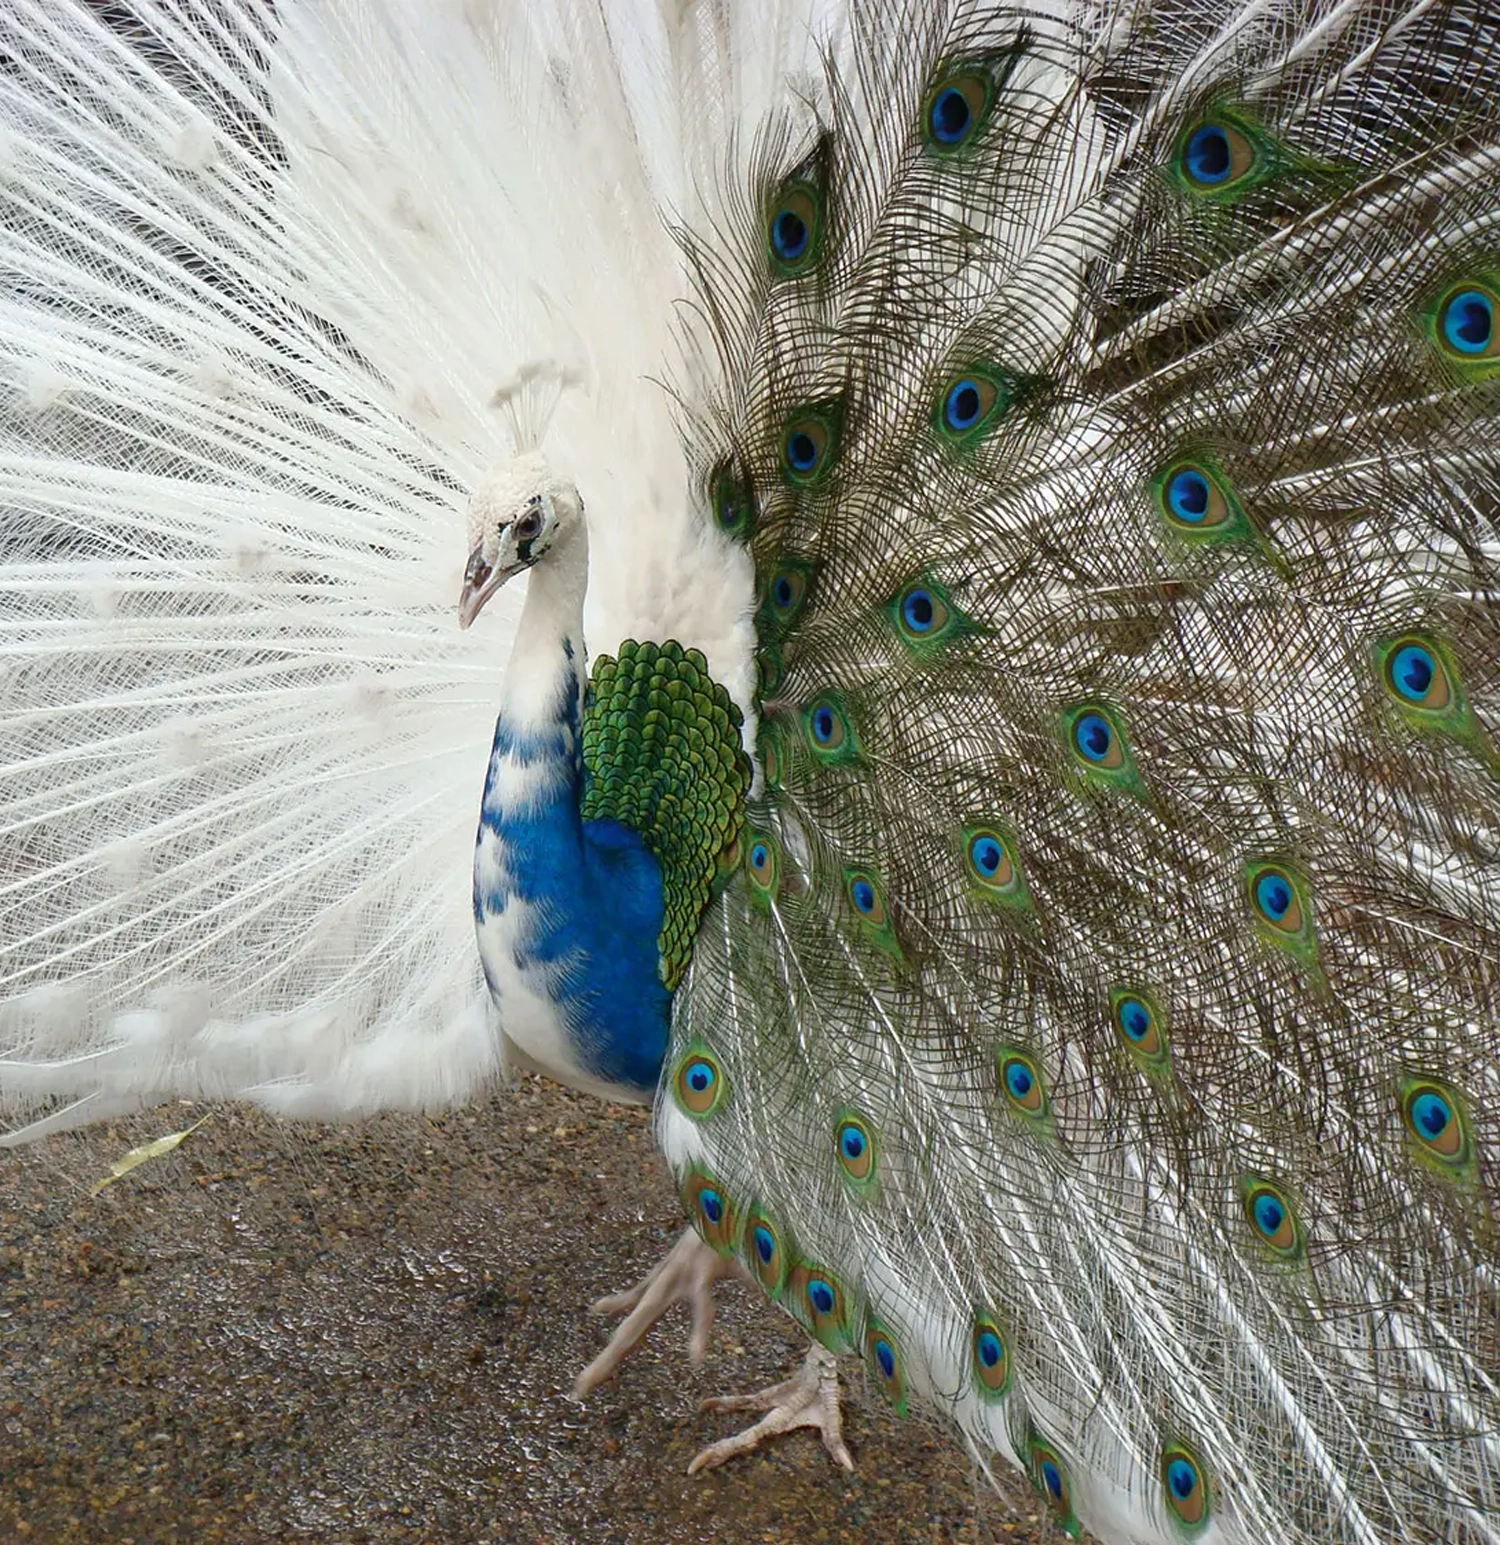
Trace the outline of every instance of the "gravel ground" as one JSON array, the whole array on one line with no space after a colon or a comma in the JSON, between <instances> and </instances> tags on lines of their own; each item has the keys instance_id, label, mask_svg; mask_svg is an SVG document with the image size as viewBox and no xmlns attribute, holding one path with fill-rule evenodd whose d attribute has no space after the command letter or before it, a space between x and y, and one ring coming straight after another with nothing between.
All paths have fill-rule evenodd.
<instances>
[{"instance_id":1,"label":"gravel ground","mask_svg":"<svg viewBox=\"0 0 1500 1545\"><path fill-rule=\"evenodd\" d=\"M0 1156L0 1541L158 1545L277 1540L465 1545L644 1545L856 1542L860 1545L1027 1545L1059 1539L1023 1480L997 1498L949 1438L918 1421L897 1422L850 1362L846 1431L859 1468L852 1478L833 1467L810 1432L782 1438L766 1453L689 1480L688 1459L739 1420L696 1410L704 1394L757 1389L795 1368L805 1343L792 1322L746 1288L724 1286L708 1362L698 1371L685 1363L686 1313L676 1309L612 1382L581 1405L566 1394L572 1376L606 1337L585 1306L642 1274L675 1238L682 1217L642 1111L604 1105L529 1077L482 1105L441 1118L387 1117L352 1128L285 1126L243 1109L219 1110L175 1152L89 1196L121 1153L203 1114L181 1107Z\"/></svg>"}]
</instances>

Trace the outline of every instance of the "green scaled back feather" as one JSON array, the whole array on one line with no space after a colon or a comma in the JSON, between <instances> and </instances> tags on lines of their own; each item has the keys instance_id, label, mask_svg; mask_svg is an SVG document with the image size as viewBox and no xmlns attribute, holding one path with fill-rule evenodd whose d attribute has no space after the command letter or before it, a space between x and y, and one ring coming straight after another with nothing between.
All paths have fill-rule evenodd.
<instances>
[{"instance_id":1,"label":"green scaled back feather","mask_svg":"<svg viewBox=\"0 0 1500 1545\"><path fill-rule=\"evenodd\" d=\"M581 744L586 777L580 812L585 822L608 816L639 834L662 867L663 917L659 938L660 970L666 988L675 990L687 966L695 933L719 870L737 856L751 769L738 741L742 716L724 688L710 678L703 653L671 642L660 644L625 641L616 657L601 655L593 662L584 707Z\"/></svg>"},{"instance_id":2,"label":"green scaled back feather","mask_svg":"<svg viewBox=\"0 0 1500 1545\"><path fill-rule=\"evenodd\" d=\"M726 1092L706 1117L661 1103L659 1136L678 1171L705 1164L738 1216L775 1220L770 1290L824 1342L862 1352L892 1404L927 1403L1028 1473L1064 1527L1129 1542L1206 1538L1285 1545L1500 1541L1500 963L1500 43L1500 18L1471 5L1085 5L1068 10L874 0L859 7L859 70L832 71L818 122L768 128L740 227L695 249L727 381L689 446L702 468L733 464L753 495L762 685L745 863L707 913L676 1001L672 1065L708 1053ZM817 243L804 265L770 264L766 223L808 165L817 167ZM811 1270L837 1281L836 1324L803 1302ZM854 1113L865 1140L853 1158L834 1141Z\"/></svg>"}]
</instances>

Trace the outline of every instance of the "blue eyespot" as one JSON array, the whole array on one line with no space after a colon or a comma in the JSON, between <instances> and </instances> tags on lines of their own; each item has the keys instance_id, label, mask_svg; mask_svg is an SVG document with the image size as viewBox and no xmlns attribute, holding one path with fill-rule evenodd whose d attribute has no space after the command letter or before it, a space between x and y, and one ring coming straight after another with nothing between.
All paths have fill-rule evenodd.
<instances>
[{"instance_id":1,"label":"blue eyespot","mask_svg":"<svg viewBox=\"0 0 1500 1545\"><path fill-rule=\"evenodd\" d=\"M1186 173L1194 181L1205 186L1213 186L1223 183L1230 175L1233 163L1229 139L1224 129L1216 125L1208 124L1199 127L1189 135L1183 151L1183 162Z\"/></svg>"},{"instance_id":2,"label":"blue eyespot","mask_svg":"<svg viewBox=\"0 0 1500 1545\"><path fill-rule=\"evenodd\" d=\"M881 1373L886 1380L893 1379L896 1369L896 1360L894 1350L888 1341L882 1337L876 1337L873 1342L873 1352Z\"/></svg>"},{"instance_id":3,"label":"blue eyespot","mask_svg":"<svg viewBox=\"0 0 1500 1545\"><path fill-rule=\"evenodd\" d=\"M822 242L823 202L819 187L795 173L779 190L767 212L767 254L773 272L785 277L794 277L808 270L816 259Z\"/></svg>"},{"instance_id":4,"label":"blue eyespot","mask_svg":"<svg viewBox=\"0 0 1500 1545\"><path fill-rule=\"evenodd\" d=\"M763 1265L769 1265L775 1255L776 1243L769 1231L762 1225L758 1225L753 1232L753 1241L756 1252Z\"/></svg>"},{"instance_id":5,"label":"blue eyespot","mask_svg":"<svg viewBox=\"0 0 1500 1545\"><path fill-rule=\"evenodd\" d=\"M1257 1227L1269 1240L1281 1231L1286 1220L1286 1211L1279 1199L1267 1191L1262 1190L1253 1197L1251 1208L1252 1216Z\"/></svg>"},{"instance_id":6,"label":"blue eyespot","mask_svg":"<svg viewBox=\"0 0 1500 1545\"><path fill-rule=\"evenodd\" d=\"M758 872L764 871L770 863L769 850L763 842L757 842L752 847L750 853L750 865Z\"/></svg>"},{"instance_id":7,"label":"blue eyespot","mask_svg":"<svg viewBox=\"0 0 1500 1545\"><path fill-rule=\"evenodd\" d=\"M856 1192L865 1191L874 1180L876 1163L875 1141L865 1120L851 1113L838 1119L834 1132L837 1157L843 1174L854 1186Z\"/></svg>"},{"instance_id":8,"label":"blue eyespot","mask_svg":"<svg viewBox=\"0 0 1500 1545\"><path fill-rule=\"evenodd\" d=\"M1457 353L1468 355L1481 355L1491 346L1494 330L1494 304L1490 297L1480 290L1468 289L1454 294L1443 306L1440 321L1444 340Z\"/></svg>"},{"instance_id":9,"label":"blue eyespot","mask_svg":"<svg viewBox=\"0 0 1500 1545\"><path fill-rule=\"evenodd\" d=\"M785 610L791 606L795 596L793 584L787 575L783 574L777 577L772 586L772 594L773 604L781 610Z\"/></svg>"},{"instance_id":10,"label":"blue eyespot","mask_svg":"<svg viewBox=\"0 0 1500 1545\"><path fill-rule=\"evenodd\" d=\"M968 133L973 120L973 111L963 93L950 85L940 91L933 100L929 113L929 125L933 136L940 144L951 147L961 142Z\"/></svg>"},{"instance_id":11,"label":"blue eyespot","mask_svg":"<svg viewBox=\"0 0 1500 1545\"><path fill-rule=\"evenodd\" d=\"M806 1291L809 1302L817 1314L824 1316L831 1314L836 1305L836 1298L833 1288L825 1281L819 1278L813 1278L808 1281Z\"/></svg>"},{"instance_id":12,"label":"blue eyespot","mask_svg":"<svg viewBox=\"0 0 1500 1545\"><path fill-rule=\"evenodd\" d=\"M681 1108L689 1115L699 1120L715 1112L727 1092L724 1078L713 1056L701 1048L693 1048L687 1053L678 1064L672 1080L672 1090Z\"/></svg>"},{"instance_id":13,"label":"blue eyespot","mask_svg":"<svg viewBox=\"0 0 1500 1545\"><path fill-rule=\"evenodd\" d=\"M1008 1358L1004 1341L998 1328L986 1317L980 1317L974 1324L971 1346L973 1357L973 1372L983 1398L994 1399L1003 1394L1009 1383Z\"/></svg>"},{"instance_id":14,"label":"blue eyespot","mask_svg":"<svg viewBox=\"0 0 1500 1545\"><path fill-rule=\"evenodd\" d=\"M836 762L858 753L858 747L836 692L829 692L819 696L809 703L805 711L804 725L809 747L821 760Z\"/></svg>"},{"instance_id":15,"label":"blue eyespot","mask_svg":"<svg viewBox=\"0 0 1500 1545\"><path fill-rule=\"evenodd\" d=\"M1277 871L1269 870L1255 880L1254 894L1257 907L1269 921L1278 922L1285 918L1292 905L1294 894L1289 880Z\"/></svg>"},{"instance_id":16,"label":"blue eyespot","mask_svg":"<svg viewBox=\"0 0 1500 1545\"><path fill-rule=\"evenodd\" d=\"M1174 473L1168 480L1166 487L1167 498L1172 514L1186 525L1197 525L1203 522L1210 509L1211 492L1208 481L1201 472L1191 468L1183 468Z\"/></svg>"},{"instance_id":17,"label":"blue eyespot","mask_svg":"<svg viewBox=\"0 0 1500 1545\"><path fill-rule=\"evenodd\" d=\"M1421 644L1405 644L1397 650L1389 666L1390 681L1400 695L1410 701L1420 704L1425 700L1437 673L1437 665L1433 654Z\"/></svg>"},{"instance_id":18,"label":"blue eyespot","mask_svg":"<svg viewBox=\"0 0 1500 1545\"><path fill-rule=\"evenodd\" d=\"M984 878L991 878L999 871L1004 857L1003 849L995 837L981 833L970 842L969 853L970 860L975 870Z\"/></svg>"},{"instance_id":19,"label":"blue eyespot","mask_svg":"<svg viewBox=\"0 0 1500 1545\"><path fill-rule=\"evenodd\" d=\"M795 430L788 437L786 443L786 458L789 465L796 473L803 474L810 473L817 465L819 454L818 447L812 435L805 430Z\"/></svg>"},{"instance_id":20,"label":"blue eyespot","mask_svg":"<svg viewBox=\"0 0 1500 1545\"><path fill-rule=\"evenodd\" d=\"M1061 1502L1064 1497L1064 1484L1060 1469L1054 1460L1044 1458L1040 1465L1041 1476L1047 1491L1054 1501Z\"/></svg>"},{"instance_id":21,"label":"blue eyespot","mask_svg":"<svg viewBox=\"0 0 1500 1545\"><path fill-rule=\"evenodd\" d=\"M738 1233L734 1203L719 1187L719 1183L701 1171L689 1171L682 1186L681 1195L685 1209L696 1224L705 1242L721 1253L731 1249Z\"/></svg>"},{"instance_id":22,"label":"blue eyespot","mask_svg":"<svg viewBox=\"0 0 1500 1545\"><path fill-rule=\"evenodd\" d=\"M793 488L803 489L819 484L836 462L843 408L842 402L832 399L799 408L785 423L780 444L781 468L784 478Z\"/></svg>"},{"instance_id":23,"label":"blue eyespot","mask_svg":"<svg viewBox=\"0 0 1500 1545\"><path fill-rule=\"evenodd\" d=\"M1287 1261L1298 1260L1304 1253L1304 1243L1302 1230L1291 1203L1277 1186L1267 1180L1247 1175L1241 1182L1242 1203L1246 1219L1255 1232L1274 1253Z\"/></svg>"},{"instance_id":24,"label":"blue eyespot","mask_svg":"<svg viewBox=\"0 0 1500 1545\"><path fill-rule=\"evenodd\" d=\"M999 1047L996 1056L1001 1091L1016 1111L1028 1119L1045 1117L1047 1113L1047 1099L1040 1069L1031 1056L1016 1048Z\"/></svg>"},{"instance_id":25,"label":"blue eyespot","mask_svg":"<svg viewBox=\"0 0 1500 1545\"><path fill-rule=\"evenodd\" d=\"M1137 998L1126 997L1120 1000L1117 1009L1118 1022L1123 1033L1131 1040L1138 1043L1145 1039L1152 1027L1152 1017L1146 1005Z\"/></svg>"},{"instance_id":26,"label":"blue eyespot","mask_svg":"<svg viewBox=\"0 0 1500 1545\"><path fill-rule=\"evenodd\" d=\"M1316 942L1309 902L1295 875L1282 865L1275 863L1251 863L1246 876L1247 898L1257 917L1274 931L1267 938L1279 946L1310 955L1315 948Z\"/></svg>"},{"instance_id":27,"label":"blue eyespot","mask_svg":"<svg viewBox=\"0 0 1500 1545\"><path fill-rule=\"evenodd\" d=\"M1448 1166L1461 1169L1471 1169L1473 1160L1472 1144L1466 1129L1460 1097L1453 1091L1427 1081L1408 1083L1402 1095L1400 1108L1408 1130L1421 1143L1426 1154Z\"/></svg>"},{"instance_id":28,"label":"blue eyespot","mask_svg":"<svg viewBox=\"0 0 1500 1545\"><path fill-rule=\"evenodd\" d=\"M873 886L869 880L861 877L855 879L850 887L850 894L856 908L862 913L868 915L874 911L876 903L876 894Z\"/></svg>"},{"instance_id":29,"label":"blue eyespot","mask_svg":"<svg viewBox=\"0 0 1500 1545\"><path fill-rule=\"evenodd\" d=\"M1439 1139L1453 1120L1453 1112L1446 1100L1431 1090L1418 1094L1411 1102L1410 1109L1412 1120L1430 1142Z\"/></svg>"},{"instance_id":30,"label":"blue eyespot","mask_svg":"<svg viewBox=\"0 0 1500 1545\"><path fill-rule=\"evenodd\" d=\"M965 377L953 383L946 396L944 403L944 420L948 428L958 434L973 428L982 415L982 399L979 385L975 380Z\"/></svg>"},{"instance_id":31,"label":"blue eyespot","mask_svg":"<svg viewBox=\"0 0 1500 1545\"><path fill-rule=\"evenodd\" d=\"M1179 1456L1172 1459L1167 1466L1167 1484L1178 1499L1184 1501L1191 1496L1198 1484L1198 1476L1195 1467L1187 1460Z\"/></svg>"},{"instance_id":32,"label":"blue eyespot","mask_svg":"<svg viewBox=\"0 0 1500 1545\"><path fill-rule=\"evenodd\" d=\"M1201 1461L1182 1443L1173 1443L1162 1452L1160 1472L1169 1506L1181 1521L1195 1531L1208 1520L1211 1510L1211 1500Z\"/></svg>"},{"instance_id":33,"label":"blue eyespot","mask_svg":"<svg viewBox=\"0 0 1500 1545\"><path fill-rule=\"evenodd\" d=\"M932 595L926 589L916 588L907 592L902 602L902 617L907 628L914 633L925 634L933 627L937 614Z\"/></svg>"},{"instance_id":34,"label":"blue eyespot","mask_svg":"<svg viewBox=\"0 0 1500 1545\"><path fill-rule=\"evenodd\" d=\"M1111 989L1109 998L1111 1021L1134 1058L1147 1070L1164 1068L1170 1060L1161 1010L1143 995L1133 989Z\"/></svg>"},{"instance_id":35,"label":"blue eyespot","mask_svg":"<svg viewBox=\"0 0 1500 1545\"><path fill-rule=\"evenodd\" d=\"M1097 712L1088 712L1079 716L1073 727L1073 740L1078 752L1088 761L1099 764L1109 757L1113 740L1113 731L1107 720Z\"/></svg>"},{"instance_id":36,"label":"blue eyespot","mask_svg":"<svg viewBox=\"0 0 1500 1545\"><path fill-rule=\"evenodd\" d=\"M798 213L791 209L782 209L772 222L771 237L773 248L777 256L787 263L794 263L806 253L810 237L808 226Z\"/></svg>"}]
</instances>

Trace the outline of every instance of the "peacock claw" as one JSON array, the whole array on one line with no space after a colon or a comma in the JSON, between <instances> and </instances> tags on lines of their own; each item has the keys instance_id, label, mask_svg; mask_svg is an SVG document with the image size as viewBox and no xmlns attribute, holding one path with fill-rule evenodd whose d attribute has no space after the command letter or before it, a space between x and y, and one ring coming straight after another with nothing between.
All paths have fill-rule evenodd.
<instances>
[{"instance_id":1,"label":"peacock claw","mask_svg":"<svg viewBox=\"0 0 1500 1545\"><path fill-rule=\"evenodd\" d=\"M700 1410L721 1412L762 1411L768 1413L751 1427L703 1448L688 1466L688 1474L719 1466L741 1454L756 1450L764 1440L806 1425L819 1431L825 1449L834 1461L848 1471L855 1467L843 1439L836 1358L818 1344L811 1345L799 1371L787 1380L747 1396L713 1397L700 1402Z\"/></svg>"},{"instance_id":2,"label":"peacock claw","mask_svg":"<svg viewBox=\"0 0 1500 1545\"><path fill-rule=\"evenodd\" d=\"M574 1395L584 1397L611 1376L657 1321L676 1303L687 1303L693 1319L689 1338L689 1359L696 1366L704 1360L714 1315L713 1286L723 1279L750 1280L740 1263L715 1251L691 1228L686 1228L670 1250L641 1281L625 1291L602 1298L592 1305L593 1313L625 1315L602 1352L574 1379Z\"/></svg>"}]
</instances>

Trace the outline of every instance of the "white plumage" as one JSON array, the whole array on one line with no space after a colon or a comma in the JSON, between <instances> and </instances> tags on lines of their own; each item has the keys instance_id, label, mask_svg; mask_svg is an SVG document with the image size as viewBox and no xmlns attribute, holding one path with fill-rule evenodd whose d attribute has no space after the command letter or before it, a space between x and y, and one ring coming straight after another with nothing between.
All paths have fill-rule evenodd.
<instances>
[{"instance_id":1,"label":"white plumage","mask_svg":"<svg viewBox=\"0 0 1500 1545\"><path fill-rule=\"evenodd\" d=\"M283 1112L332 1114L453 1102L501 1067L501 1042L476 961L467 883L473 830L519 595L507 595L468 636L455 623L468 498L487 471L540 434L596 511L590 614L613 639L675 612L683 639L737 661L747 697L748 627L724 547L688 517L685 465L664 382L687 281L666 212L698 213L720 184L720 145L811 57L813 35L798 9L754 20L624 6L616 13L443 4L136 7L139 29L112 30L81 6L6 0L7 49L18 62L0 95L0 507L4 520L4 834L0 1092L13 1109L70 1096L24 1137L176 1094L244 1094Z\"/></svg>"}]
</instances>

